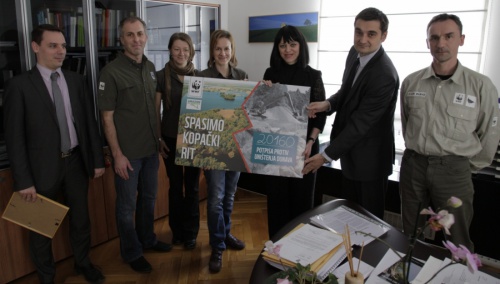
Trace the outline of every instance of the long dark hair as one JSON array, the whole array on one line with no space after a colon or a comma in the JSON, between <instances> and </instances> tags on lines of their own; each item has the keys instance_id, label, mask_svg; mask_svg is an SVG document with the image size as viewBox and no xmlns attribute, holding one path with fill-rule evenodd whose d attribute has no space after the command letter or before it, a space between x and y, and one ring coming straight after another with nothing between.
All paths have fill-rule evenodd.
<instances>
[{"instance_id":1,"label":"long dark hair","mask_svg":"<svg viewBox=\"0 0 500 284\"><path fill-rule=\"evenodd\" d=\"M281 28L276 35L275 38L270 60L270 64L271 68L276 69L280 69L282 65L287 63L281 58L279 50L279 46L283 38L284 43L289 43L292 41L298 42L300 47L299 54L297 61L298 66L305 68L309 63L309 55L308 46L304 36L295 26L286 25Z\"/></svg>"}]
</instances>

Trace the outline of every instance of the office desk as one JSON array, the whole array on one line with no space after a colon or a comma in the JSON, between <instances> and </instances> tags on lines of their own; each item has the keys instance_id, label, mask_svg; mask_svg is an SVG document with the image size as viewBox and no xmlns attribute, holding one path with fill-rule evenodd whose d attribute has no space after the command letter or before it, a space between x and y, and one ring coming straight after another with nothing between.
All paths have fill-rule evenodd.
<instances>
[{"instance_id":1,"label":"office desk","mask_svg":"<svg viewBox=\"0 0 500 284\"><path fill-rule=\"evenodd\" d=\"M360 206L355 203L346 200L336 199L321 205L309 211L304 213L291 221L274 236L271 241L276 242L298 225L300 223L309 223L309 218L318 214L327 212L343 205L347 206L388 226L390 230L379 238L391 244L394 249L405 253L408 245L408 238L402 233L393 227L376 217ZM375 267L384 255L388 249L387 245L375 240L365 246L361 260ZM446 249L417 241L413 254L414 257L425 260L431 255L440 259L444 259L446 257L450 257L450 253ZM266 278L279 271L279 270L266 263L260 255L253 268L250 280L250 284L263 284ZM358 257L360 248L355 246L353 253L354 256Z\"/></svg>"}]
</instances>

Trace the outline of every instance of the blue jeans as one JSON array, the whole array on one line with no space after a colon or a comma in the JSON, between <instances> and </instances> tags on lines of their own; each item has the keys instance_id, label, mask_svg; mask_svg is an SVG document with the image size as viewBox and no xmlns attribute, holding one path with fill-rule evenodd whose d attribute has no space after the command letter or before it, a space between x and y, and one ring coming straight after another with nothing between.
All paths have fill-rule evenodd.
<instances>
[{"instance_id":1,"label":"blue jeans","mask_svg":"<svg viewBox=\"0 0 500 284\"><path fill-rule=\"evenodd\" d=\"M115 174L116 202L116 214L117 226L120 239L120 250L122 258L126 262L134 261L143 255L143 249L152 247L158 242L154 230L154 209L158 186L158 177L159 159L158 152L146 157L129 161L134 171L128 171L129 179L125 180ZM134 223L134 211L135 213L135 226Z\"/></svg>"},{"instance_id":2,"label":"blue jeans","mask_svg":"<svg viewBox=\"0 0 500 284\"><path fill-rule=\"evenodd\" d=\"M233 208L234 200L234 196L237 189L237 184L240 174L240 172L218 170L205 170L204 173L208 184L207 209L207 219L209 234L209 242L212 248L212 249L225 250L226 248L224 241L226 237L230 232L231 226L231 215Z\"/></svg>"}]
</instances>

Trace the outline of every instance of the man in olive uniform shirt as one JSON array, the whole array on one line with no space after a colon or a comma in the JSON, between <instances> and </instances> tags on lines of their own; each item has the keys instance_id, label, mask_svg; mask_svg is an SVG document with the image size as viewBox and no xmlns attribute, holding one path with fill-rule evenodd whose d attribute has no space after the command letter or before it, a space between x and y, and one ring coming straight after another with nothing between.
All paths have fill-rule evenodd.
<instances>
[{"instance_id":1,"label":"man in olive uniform shirt","mask_svg":"<svg viewBox=\"0 0 500 284\"><path fill-rule=\"evenodd\" d=\"M407 235L413 234L417 217L421 209L429 206L431 201L434 208L443 207L451 196L459 197L463 202L463 206L453 210L455 222L450 229L452 242L466 246L472 252L474 247L469 235L469 229L473 215L473 200L474 190L471 178L471 170L477 170L487 166L491 163L499 142L500 130L498 123L499 113L498 92L488 77L462 66L457 57L459 46L463 46L465 37L462 33L462 23L456 15L440 14L431 20L427 28L427 45L433 57L432 65L407 76L401 87L401 113L403 132L406 148L402 161L400 176L400 187L402 206L403 228ZM418 225L422 226L425 218L420 218Z\"/></svg>"},{"instance_id":2,"label":"man in olive uniform shirt","mask_svg":"<svg viewBox=\"0 0 500 284\"><path fill-rule=\"evenodd\" d=\"M123 20L120 24L121 33L120 39L124 49L123 53L119 53L116 59L103 68L100 75L99 86L98 106L101 111L105 135L114 160L115 182L117 196L116 201L116 215L120 244L121 255L124 261L130 264L131 268L139 272L149 272L153 269L143 255L143 249L151 249L162 252L171 250L171 245L158 241L154 232L154 210L158 184L158 173L159 161L157 123L155 104L156 78L154 65L143 54L147 38L145 24L140 18L131 17Z\"/></svg>"}]
</instances>

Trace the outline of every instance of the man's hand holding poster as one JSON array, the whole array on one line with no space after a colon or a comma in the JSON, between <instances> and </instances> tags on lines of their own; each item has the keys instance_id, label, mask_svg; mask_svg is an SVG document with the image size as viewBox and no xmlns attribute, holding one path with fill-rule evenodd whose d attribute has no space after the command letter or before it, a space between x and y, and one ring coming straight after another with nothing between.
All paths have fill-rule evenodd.
<instances>
[{"instance_id":1,"label":"man's hand holding poster","mask_svg":"<svg viewBox=\"0 0 500 284\"><path fill-rule=\"evenodd\" d=\"M309 87L275 84L270 87L260 82L229 80L185 76L179 123L176 156L176 164L210 169L227 170L290 177L302 177L301 171L304 165L304 151L306 143L307 125L308 120L306 107L309 103Z\"/></svg>"}]
</instances>

